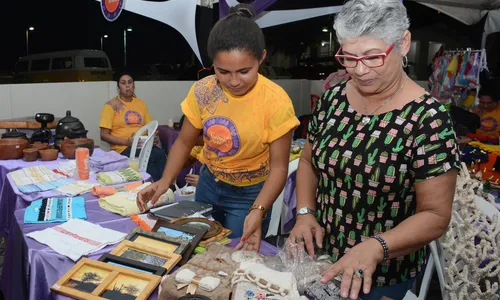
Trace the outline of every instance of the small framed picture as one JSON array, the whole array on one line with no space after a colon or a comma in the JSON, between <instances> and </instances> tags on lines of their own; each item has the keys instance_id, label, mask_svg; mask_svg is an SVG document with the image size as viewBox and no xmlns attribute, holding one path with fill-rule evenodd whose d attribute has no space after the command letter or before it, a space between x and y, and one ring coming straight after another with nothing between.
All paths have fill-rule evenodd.
<instances>
[{"instance_id":1,"label":"small framed picture","mask_svg":"<svg viewBox=\"0 0 500 300\"><path fill-rule=\"evenodd\" d=\"M179 241L172 239L168 237L164 234L160 232L153 232L142 230L144 229L136 228L124 239L132 241L135 243L147 246L161 250L181 255L186 251L190 244L189 241Z\"/></svg>"},{"instance_id":2,"label":"small framed picture","mask_svg":"<svg viewBox=\"0 0 500 300\"><path fill-rule=\"evenodd\" d=\"M108 253L104 253L99 259L99 261L109 264L145 273L159 276L163 276L167 271L165 268L148 264L147 264L122 257L116 256Z\"/></svg>"},{"instance_id":3,"label":"small framed picture","mask_svg":"<svg viewBox=\"0 0 500 300\"><path fill-rule=\"evenodd\" d=\"M207 230L203 238L203 240L209 239L218 235L222 232L223 228L219 222L206 219L207 218L198 218L182 217L172 221L172 223L186 227L198 229L202 229Z\"/></svg>"},{"instance_id":4,"label":"small framed picture","mask_svg":"<svg viewBox=\"0 0 500 300\"><path fill-rule=\"evenodd\" d=\"M182 258L180 255L139 244L132 242L128 240L124 240L114 249L110 253L110 254L135 261L136 261L151 265L165 268L168 272L172 270Z\"/></svg>"},{"instance_id":5,"label":"small framed picture","mask_svg":"<svg viewBox=\"0 0 500 300\"><path fill-rule=\"evenodd\" d=\"M149 298L161 281L161 277L131 269L85 258L82 258L63 276L50 288L53 292L77 299L88 300L121 299L127 299L144 300Z\"/></svg>"},{"instance_id":6,"label":"small framed picture","mask_svg":"<svg viewBox=\"0 0 500 300\"><path fill-rule=\"evenodd\" d=\"M183 254L179 265L182 265L188 261L191 255L194 251L207 231L207 229L185 227L180 225L174 224L164 220L158 220L153 229L154 232L162 233L166 235L167 239L175 242L182 243L190 243L186 250Z\"/></svg>"}]
</instances>

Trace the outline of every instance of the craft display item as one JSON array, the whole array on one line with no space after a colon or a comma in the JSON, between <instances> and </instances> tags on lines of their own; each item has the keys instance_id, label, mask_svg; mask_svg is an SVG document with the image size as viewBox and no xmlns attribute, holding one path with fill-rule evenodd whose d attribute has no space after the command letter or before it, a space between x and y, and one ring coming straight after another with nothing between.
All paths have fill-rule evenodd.
<instances>
[{"instance_id":1,"label":"craft display item","mask_svg":"<svg viewBox=\"0 0 500 300\"><path fill-rule=\"evenodd\" d=\"M178 299L179 300L211 300L211 299L205 296L199 295L188 295L184 296Z\"/></svg>"},{"instance_id":2,"label":"craft display item","mask_svg":"<svg viewBox=\"0 0 500 300\"><path fill-rule=\"evenodd\" d=\"M224 228L223 228L221 232L216 236L213 237L206 240L201 241L199 245L201 247L207 247L213 243L217 243L225 245L231 242L231 240L227 238L232 232L231 230Z\"/></svg>"},{"instance_id":3,"label":"craft display item","mask_svg":"<svg viewBox=\"0 0 500 300\"><path fill-rule=\"evenodd\" d=\"M51 287L52 291L75 299L88 300L121 299L126 299L145 300L149 297L161 281L161 277L99 261L91 260L87 258L83 258L77 263Z\"/></svg>"},{"instance_id":4,"label":"craft display item","mask_svg":"<svg viewBox=\"0 0 500 300\"><path fill-rule=\"evenodd\" d=\"M77 173L78 180L88 180L89 178L89 161L90 153L88 148L77 148L75 152L76 166Z\"/></svg>"},{"instance_id":5,"label":"craft display item","mask_svg":"<svg viewBox=\"0 0 500 300\"><path fill-rule=\"evenodd\" d=\"M196 218L182 217L172 221L172 223L186 227L198 229L207 230L207 231L203 237L203 241L209 239L218 235L222 232L223 227L219 222L206 219L207 218Z\"/></svg>"},{"instance_id":6,"label":"craft display item","mask_svg":"<svg viewBox=\"0 0 500 300\"><path fill-rule=\"evenodd\" d=\"M108 253L104 253L98 260L105 263L117 266L141 272L154 275L161 276L165 275L167 271L165 268L148 264L133 260L122 257L116 256Z\"/></svg>"},{"instance_id":7,"label":"craft display item","mask_svg":"<svg viewBox=\"0 0 500 300\"><path fill-rule=\"evenodd\" d=\"M198 287L199 288L208 292L213 292L220 284L221 280L218 278L210 276L201 276L197 275L192 271L186 268L186 269L181 270L175 275L175 280L178 284L176 289L181 289L187 286L187 294L195 294Z\"/></svg>"},{"instance_id":8,"label":"craft display item","mask_svg":"<svg viewBox=\"0 0 500 300\"><path fill-rule=\"evenodd\" d=\"M154 248L135 243L127 240L124 240L114 249L109 253L121 257L148 264L165 268L168 272L174 268L180 260L181 256L177 254L164 251Z\"/></svg>"},{"instance_id":9,"label":"craft display item","mask_svg":"<svg viewBox=\"0 0 500 300\"><path fill-rule=\"evenodd\" d=\"M159 250L164 251L181 255L185 252L190 245L190 242L186 240L181 240L179 243L178 239L173 239L165 234L161 232L153 232L142 230L144 229L136 228L126 237L126 239L135 243L154 248Z\"/></svg>"},{"instance_id":10,"label":"craft display item","mask_svg":"<svg viewBox=\"0 0 500 300\"><path fill-rule=\"evenodd\" d=\"M197 229L193 228L185 227L162 220L158 220L153 229L153 232L159 232L165 234L168 240L173 241L179 243L189 243L189 245L183 254L180 262L179 263L180 266L186 263L206 232L206 229Z\"/></svg>"},{"instance_id":11,"label":"craft display item","mask_svg":"<svg viewBox=\"0 0 500 300\"><path fill-rule=\"evenodd\" d=\"M213 244L202 254L196 255L183 266L176 270L172 275L168 276L162 281L160 291L158 296L158 300L175 300L182 299L189 292L193 293L193 296L205 296L212 300L226 300L230 299L231 290L231 277L238 264L231 260L231 255L235 250L225 246ZM196 291L194 292L188 288L189 284L196 284ZM219 283L216 287L217 279ZM212 291L208 291L214 288Z\"/></svg>"},{"instance_id":12,"label":"craft display item","mask_svg":"<svg viewBox=\"0 0 500 300\"><path fill-rule=\"evenodd\" d=\"M231 256L232 260L238 263L247 262L255 262L262 263L264 262L263 257L263 256L256 252L252 251L235 251Z\"/></svg>"}]
</instances>

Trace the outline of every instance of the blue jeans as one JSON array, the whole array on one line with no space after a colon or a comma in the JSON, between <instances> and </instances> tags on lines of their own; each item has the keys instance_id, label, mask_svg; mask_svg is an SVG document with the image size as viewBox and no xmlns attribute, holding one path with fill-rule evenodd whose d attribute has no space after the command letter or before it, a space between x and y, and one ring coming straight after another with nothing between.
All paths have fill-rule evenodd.
<instances>
[{"instance_id":1,"label":"blue jeans","mask_svg":"<svg viewBox=\"0 0 500 300\"><path fill-rule=\"evenodd\" d=\"M393 300L402 300L405 296L408 290L411 290L414 282L415 282L415 278L412 278L406 281L392 286L376 287L372 288L368 295L360 295L361 300L380 300L384 296L389 298Z\"/></svg>"},{"instance_id":2,"label":"blue jeans","mask_svg":"<svg viewBox=\"0 0 500 300\"><path fill-rule=\"evenodd\" d=\"M229 229L233 232L228 238L237 238L242 236L243 232L243 225L249 209L253 204L264 184L264 182L250 186L242 187L234 186L221 181L216 181L215 177L204 164L200 170L200 175L196 190L195 201L211 204L214 208L212 215L215 220L222 224L225 228ZM267 232L269 225L271 213L271 209L269 209L265 218L262 223L262 238Z\"/></svg>"}]
</instances>

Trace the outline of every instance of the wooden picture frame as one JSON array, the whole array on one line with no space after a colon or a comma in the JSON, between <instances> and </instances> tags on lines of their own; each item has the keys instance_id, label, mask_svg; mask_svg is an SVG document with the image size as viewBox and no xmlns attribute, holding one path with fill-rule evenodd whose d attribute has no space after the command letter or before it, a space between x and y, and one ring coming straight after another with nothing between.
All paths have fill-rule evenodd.
<instances>
[{"instance_id":1,"label":"wooden picture frame","mask_svg":"<svg viewBox=\"0 0 500 300\"><path fill-rule=\"evenodd\" d=\"M223 228L219 222L206 219L207 218L198 218L182 217L172 221L173 225L174 224L180 225L184 227L195 228L200 228L206 227L207 231L201 240L207 240L218 235L222 232Z\"/></svg>"},{"instance_id":2,"label":"wooden picture frame","mask_svg":"<svg viewBox=\"0 0 500 300\"><path fill-rule=\"evenodd\" d=\"M115 296L125 295L132 297L136 300L146 300L154 291L161 281L161 277L125 268L86 258L82 258L64 275L50 288L53 292L76 299L83 300L100 300L111 299L108 294L104 299L104 294L109 293Z\"/></svg>"},{"instance_id":3,"label":"wooden picture frame","mask_svg":"<svg viewBox=\"0 0 500 300\"><path fill-rule=\"evenodd\" d=\"M141 272L148 273L154 275L161 276L165 275L167 271L165 268L156 266L154 265L148 264L117 256L107 253L105 253L97 260L102 262L123 267L137 270Z\"/></svg>"},{"instance_id":4,"label":"wooden picture frame","mask_svg":"<svg viewBox=\"0 0 500 300\"><path fill-rule=\"evenodd\" d=\"M206 232L206 230L184 227L180 225L174 224L164 220L159 219L155 225L153 229L154 232L161 232L165 234L168 239L179 242L186 240L185 236L189 236L189 246L183 254L181 260L177 265L181 266L189 260L191 255L202 239ZM169 233L173 233L177 236L169 236ZM183 235L178 236L179 232Z\"/></svg>"},{"instance_id":5,"label":"wooden picture frame","mask_svg":"<svg viewBox=\"0 0 500 300\"><path fill-rule=\"evenodd\" d=\"M146 246L126 240L124 240L116 247L109 253L119 257L127 258L132 260L163 267L169 272L175 267L182 257L181 255L160 250L150 247Z\"/></svg>"},{"instance_id":6,"label":"wooden picture frame","mask_svg":"<svg viewBox=\"0 0 500 300\"><path fill-rule=\"evenodd\" d=\"M125 239L139 244L165 251L181 255L188 249L190 242L182 242L180 243L169 238L164 234L160 232L153 232L144 230L139 228L135 228Z\"/></svg>"}]
</instances>

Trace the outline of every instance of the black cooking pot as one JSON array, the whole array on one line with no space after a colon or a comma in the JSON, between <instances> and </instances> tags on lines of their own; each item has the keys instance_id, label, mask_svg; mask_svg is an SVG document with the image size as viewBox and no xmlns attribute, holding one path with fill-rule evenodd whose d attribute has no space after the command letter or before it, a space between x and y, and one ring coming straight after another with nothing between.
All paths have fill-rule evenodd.
<instances>
[{"instance_id":1,"label":"black cooking pot","mask_svg":"<svg viewBox=\"0 0 500 300\"><path fill-rule=\"evenodd\" d=\"M26 133L15 131L10 131L12 132L7 132L3 134L2 134L1 138L4 139L24 139L29 141L28 137L27 137Z\"/></svg>"},{"instance_id":2,"label":"black cooking pot","mask_svg":"<svg viewBox=\"0 0 500 300\"><path fill-rule=\"evenodd\" d=\"M88 129L87 131L82 122L77 118L71 116L71 111L68 110L66 113L66 117L62 118L58 123L56 128L55 143L56 148L58 148L61 141L67 138L71 139L80 138L87 138Z\"/></svg>"}]
</instances>

